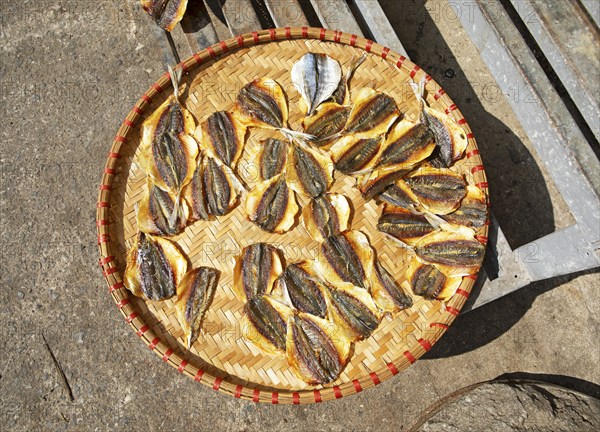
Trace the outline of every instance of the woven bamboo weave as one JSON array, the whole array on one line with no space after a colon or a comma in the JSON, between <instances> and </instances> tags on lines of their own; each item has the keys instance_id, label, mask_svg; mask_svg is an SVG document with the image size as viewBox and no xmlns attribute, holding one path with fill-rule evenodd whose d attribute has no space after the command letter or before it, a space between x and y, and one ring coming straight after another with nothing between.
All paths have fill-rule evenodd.
<instances>
[{"instance_id":1,"label":"woven bamboo weave","mask_svg":"<svg viewBox=\"0 0 600 432\"><path fill-rule=\"evenodd\" d=\"M309 387L292 373L283 357L265 355L244 337L246 330L240 326L243 305L232 292L234 258L248 244L259 241L272 243L283 249L287 262L313 258L319 245L311 239L301 223L288 233L281 235L266 233L246 220L242 206L238 206L233 212L212 222L199 221L187 227L183 233L173 238L189 258L191 266L213 266L222 272L214 301L206 316L202 334L189 351L185 348L182 331L176 319L173 301L155 302L141 300L129 294L122 282L126 253L137 233L136 210L145 186L146 176L136 163L140 139L139 126L173 91L166 73L144 94L124 121L111 147L101 183L97 211L97 224L100 264L111 294L126 320L141 339L164 360L179 371L216 390L256 402L304 404L336 399L367 389L402 371L431 348L457 316L471 291L475 277L465 277L457 293L445 304L413 296L414 305L394 319L385 318L372 337L356 344L351 360L337 381L325 386ZM370 53L351 81L351 94L364 87L371 87L391 95L407 118L416 121L418 105L408 82L427 77L426 98L432 107L446 112L462 126L469 139L465 157L451 168L465 175L468 182L481 188L487 196L487 182L475 140L460 111L440 87L416 65L385 47L354 35L317 28L281 28L247 34L222 42L196 54L178 65L184 70L181 99L199 123L214 111L231 109L240 88L257 77L269 76L281 84L288 96L290 128L300 130L301 114L298 103L300 97L290 81L291 66L306 52L323 52L338 60L345 71L353 57L365 51ZM374 202L364 202L352 178L336 173L336 181L332 191L343 193L351 200L353 208L352 227L366 233L384 266L411 292L403 277L411 252L400 248L376 230L380 209ZM257 181L257 168L254 162L258 140L277 133L255 129L250 132L238 172L249 187ZM487 225L477 231L477 238L484 243L487 239Z\"/></svg>"}]
</instances>

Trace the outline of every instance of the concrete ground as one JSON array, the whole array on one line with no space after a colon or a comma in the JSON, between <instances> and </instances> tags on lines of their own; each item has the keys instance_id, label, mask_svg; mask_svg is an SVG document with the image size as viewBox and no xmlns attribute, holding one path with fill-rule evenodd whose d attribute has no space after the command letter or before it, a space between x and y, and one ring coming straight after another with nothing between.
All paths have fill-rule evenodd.
<instances>
[{"instance_id":1,"label":"concrete ground","mask_svg":"<svg viewBox=\"0 0 600 432\"><path fill-rule=\"evenodd\" d=\"M5 430L204 430L400 430L437 399L464 386L501 376L544 379L600 397L600 378L598 272L590 272L539 282L460 317L432 351L408 370L370 390L338 401L311 406L267 406L236 400L193 382L164 364L135 337L110 299L98 268L94 220L97 189L110 142L120 122L137 99L162 72L161 54L156 48L136 1L0 0L1 48L0 75L2 110L0 214L1 251L0 274L0 344L4 351L0 361L0 422ZM492 96L494 82L456 19L440 8L446 2L428 2L428 11L416 1L411 13L399 14L392 3L383 3L393 22L411 57L441 83L469 120L479 142L490 180L493 208L512 245L524 244L570 222L554 187L546 183L531 147L503 98Z\"/></svg>"}]
</instances>

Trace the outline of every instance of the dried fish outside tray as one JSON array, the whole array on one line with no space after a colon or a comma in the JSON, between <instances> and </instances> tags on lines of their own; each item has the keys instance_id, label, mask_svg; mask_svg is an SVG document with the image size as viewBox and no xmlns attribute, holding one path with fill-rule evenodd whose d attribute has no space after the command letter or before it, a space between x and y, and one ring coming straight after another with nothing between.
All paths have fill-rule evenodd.
<instances>
[{"instance_id":1,"label":"dried fish outside tray","mask_svg":"<svg viewBox=\"0 0 600 432\"><path fill-rule=\"evenodd\" d=\"M480 267L484 257L485 251L485 246L475 239L473 230L466 227L457 227L449 231L445 230L433 232L421 238L414 246L414 251L419 260L423 263L433 265L439 270L447 276L463 276L476 274Z\"/></svg>"},{"instance_id":2,"label":"dried fish outside tray","mask_svg":"<svg viewBox=\"0 0 600 432\"><path fill-rule=\"evenodd\" d=\"M317 269L313 261L305 261L288 265L276 282L271 296L293 307L300 312L308 313L321 318L326 318L327 314L327 304L324 290L326 289L324 282L320 280Z\"/></svg>"},{"instance_id":3,"label":"dried fish outside tray","mask_svg":"<svg viewBox=\"0 0 600 432\"><path fill-rule=\"evenodd\" d=\"M293 66L291 72L291 76L292 82L297 90L301 95L307 107L307 115L311 116L320 104L331 97L336 90L341 79L341 68L338 62L325 54L309 53L302 56Z\"/></svg>"},{"instance_id":4,"label":"dried fish outside tray","mask_svg":"<svg viewBox=\"0 0 600 432\"><path fill-rule=\"evenodd\" d=\"M261 141L258 155L259 173L261 180L268 180L283 172L286 164L289 151L289 146L288 142L279 139L269 138L268 139Z\"/></svg>"},{"instance_id":5,"label":"dried fish outside tray","mask_svg":"<svg viewBox=\"0 0 600 432\"><path fill-rule=\"evenodd\" d=\"M148 179L147 186L139 206L137 221L139 230L152 235L170 236L178 234L184 230L190 214L188 205L181 197L175 196L170 192L164 190L155 185L150 178Z\"/></svg>"},{"instance_id":6,"label":"dried fish outside tray","mask_svg":"<svg viewBox=\"0 0 600 432\"><path fill-rule=\"evenodd\" d=\"M357 341L369 338L377 328L381 320L381 316L378 309L369 292L350 283L336 283L338 284L328 286L328 304L333 322L351 341Z\"/></svg>"},{"instance_id":7,"label":"dried fish outside tray","mask_svg":"<svg viewBox=\"0 0 600 432\"><path fill-rule=\"evenodd\" d=\"M310 197L317 197L323 194L330 188L333 183L333 164L329 158L320 154L316 151L304 146L297 145L293 145L290 152L289 163L289 169L286 176L291 188L300 194Z\"/></svg>"},{"instance_id":8,"label":"dried fish outside tray","mask_svg":"<svg viewBox=\"0 0 600 432\"><path fill-rule=\"evenodd\" d=\"M244 148L244 144L247 128L232 113L225 111L218 111L213 113L201 124L196 132L201 148L210 156L221 161L226 165L234 169L242 154Z\"/></svg>"},{"instance_id":9,"label":"dried fish outside tray","mask_svg":"<svg viewBox=\"0 0 600 432\"><path fill-rule=\"evenodd\" d=\"M383 206L382 213L377 224L377 229L382 232L387 234L409 245L413 245L424 236L434 231L435 228L424 215L415 213L404 208L386 204Z\"/></svg>"},{"instance_id":10,"label":"dried fish outside tray","mask_svg":"<svg viewBox=\"0 0 600 432\"><path fill-rule=\"evenodd\" d=\"M335 285L339 283L348 282L353 284L362 288L368 289L373 267L373 261L374 257L372 249L366 236L360 231L352 230L340 233L329 237L322 243L320 252L316 258L316 264L323 279Z\"/></svg>"},{"instance_id":11,"label":"dried fish outside tray","mask_svg":"<svg viewBox=\"0 0 600 432\"><path fill-rule=\"evenodd\" d=\"M188 0L141 0L142 7L150 16L154 20L158 26L167 31L172 31L184 16L187 6Z\"/></svg>"},{"instance_id":12,"label":"dried fish outside tray","mask_svg":"<svg viewBox=\"0 0 600 432\"><path fill-rule=\"evenodd\" d=\"M451 298L459 287L462 281L462 277L448 277L438 270L435 266L422 263L414 257L408 267L405 277L414 293L427 299L434 300L446 301Z\"/></svg>"},{"instance_id":13,"label":"dried fish outside tray","mask_svg":"<svg viewBox=\"0 0 600 432\"><path fill-rule=\"evenodd\" d=\"M353 57L350 64L348 69L345 74L340 81L338 86L331 98L335 103L342 105L348 105L350 101L349 83L353 75L356 70L366 59L368 53L364 53L359 57Z\"/></svg>"},{"instance_id":14,"label":"dried fish outside tray","mask_svg":"<svg viewBox=\"0 0 600 432\"><path fill-rule=\"evenodd\" d=\"M282 354L286 351L287 321L292 314L292 310L288 307L266 296L254 297L248 300L244 307L244 317L242 321L242 330L245 338L267 354Z\"/></svg>"},{"instance_id":15,"label":"dried fish outside tray","mask_svg":"<svg viewBox=\"0 0 600 432\"><path fill-rule=\"evenodd\" d=\"M236 258L236 263L234 269L234 292L240 301L247 301L252 298L262 296L271 293L275 281L283 271L282 252L275 247L266 243L255 243L245 247L242 251L241 255Z\"/></svg>"},{"instance_id":16,"label":"dried fish outside tray","mask_svg":"<svg viewBox=\"0 0 600 432\"><path fill-rule=\"evenodd\" d=\"M413 303L411 298L403 289L377 258L375 261L375 269L370 292L373 299L378 308L384 312L394 315L403 310L412 306Z\"/></svg>"},{"instance_id":17,"label":"dried fish outside tray","mask_svg":"<svg viewBox=\"0 0 600 432\"><path fill-rule=\"evenodd\" d=\"M168 240L150 235L140 231L127 255L127 262L124 277L124 286L137 297L156 301L171 298L176 294L177 287L187 270L187 261L176 245Z\"/></svg>"},{"instance_id":18,"label":"dried fish outside tray","mask_svg":"<svg viewBox=\"0 0 600 432\"><path fill-rule=\"evenodd\" d=\"M305 118L302 123L304 132L313 136L310 143L318 147L325 147L335 140L343 130L352 109L350 106L344 106L331 102L326 102L321 105L312 116Z\"/></svg>"},{"instance_id":19,"label":"dried fish outside tray","mask_svg":"<svg viewBox=\"0 0 600 432\"><path fill-rule=\"evenodd\" d=\"M305 382L311 385L325 384L337 380L344 368L350 355L351 343L348 339L332 333L332 326L330 322L308 314L299 313L288 317L287 327L286 358L293 372Z\"/></svg>"},{"instance_id":20,"label":"dried fish outside tray","mask_svg":"<svg viewBox=\"0 0 600 432\"><path fill-rule=\"evenodd\" d=\"M282 173L272 178L256 185L247 193L245 204L245 211L249 220L267 232L276 233L284 233L291 229L295 222L296 215L298 214L300 208L296 200L295 194Z\"/></svg>"},{"instance_id":21,"label":"dried fish outside tray","mask_svg":"<svg viewBox=\"0 0 600 432\"><path fill-rule=\"evenodd\" d=\"M205 267L201 267L188 271L179 284L177 288L177 299L175 306L178 320L184 332L187 347L191 348L192 343L196 340L199 335L204 316L212 302L219 278L220 272L213 268Z\"/></svg>"},{"instance_id":22,"label":"dried fish outside tray","mask_svg":"<svg viewBox=\"0 0 600 432\"><path fill-rule=\"evenodd\" d=\"M382 136L362 138L358 136L348 135L339 139L330 149L333 161L337 170L346 174L353 174L364 170L371 166L374 161L376 156L379 152L380 147L383 140Z\"/></svg>"},{"instance_id":23,"label":"dried fish outside tray","mask_svg":"<svg viewBox=\"0 0 600 432\"><path fill-rule=\"evenodd\" d=\"M466 188L467 193L466 194L457 210L441 217L446 221L453 224L468 226L477 228L485 225L488 215L487 202L484 193L478 187L471 185L467 185Z\"/></svg>"},{"instance_id":24,"label":"dried fish outside tray","mask_svg":"<svg viewBox=\"0 0 600 432\"><path fill-rule=\"evenodd\" d=\"M422 167L408 175L404 180L413 193L425 209L435 214L444 215L452 212L456 210L467 193L466 182L463 176L448 169L440 169L428 167Z\"/></svg>"},{"instance_id":25,"label":"dried fish outside tray","mask_svg":"<svg viewBox=\"0 0 600 432\"><path fill-rule=\"evenodd\" d=\"M315 240L321 242L330 236L338 234L348 229L351 211L349 201L344 195L338 194L326 194L319 197L313 198L303 210L303 219L304 225L310 236Z\"/></svg>"}]
</instances>

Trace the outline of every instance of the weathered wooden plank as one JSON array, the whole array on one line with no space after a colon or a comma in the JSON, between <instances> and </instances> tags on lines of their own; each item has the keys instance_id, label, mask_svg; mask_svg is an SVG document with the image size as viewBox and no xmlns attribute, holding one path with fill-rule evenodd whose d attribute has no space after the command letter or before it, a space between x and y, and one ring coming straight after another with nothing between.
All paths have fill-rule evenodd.
<instances>
[{"instance_id":1,"label":"weathered wooden plank","mask_svg":"<svg viewBox=\"0 0 600 432\"><path fill-rule=\"evenodd\" d=\"M231 31L229 30L227 22L222 10L221 0L203 0L206 7L208 16L212 24L217 36L218 41L222 41L231 37Z\"/></svg>"},{"instance_id":2,"label":"weathered wooden plank","mask_svg":"<svg viewBox=\"0 0 600 432\"><path fill-rule=\"evenodd\" d=\"M323 26L330 29L334 29L361 36L364 36L359 26L346 1L342 0L310 0L317 15Z\"/></svg>"},{"instance_id":3,"label":"weathered wooden plank","mask_svg":"<svg viewBox=\"0 0 600 432\"><path fill-rule=\"evenodd\" d=\"M307 19L299 3L295 0L263 0L272 17L276 27L295 27L308 26L309 24Z\"/></svg>"},{"instance_id":4,"label":"weathered wooden plank","mask_svg":"<svg viewBox=\"0 0 600 432\"><path fill-rule=\"evenodd\" d=\"M230 31L232 35L235 35L247 33L261 29L261 24L250 0L220 0L222 11Z\"/></svg>"},{"instance_id":5,"label":"weathered wooden plank","mask_svg":"<svg viewBox=\"0 0 600 432\"><path fill-rule=\"evenodd\" d=\"M354 0L354 2L358 8L364 20L372 34L376 42L388 47L404 56L407 56L406 52L399 39L398 39L394 30L382 9L377 0Z\"/></svg>"},{"instance_id":6,"label":"weathered wooden plank","mask_svg":"<svg viewBox=\"0 0 600 432\"><path fill-rule=\"evenodd\" d=\"M218 36L209 17L206 7L202 1L196 1L188 3L188 8L184 17L181 22L181 27L186 36L191 54L218 42Z\"/></svg>"}]
</instances>

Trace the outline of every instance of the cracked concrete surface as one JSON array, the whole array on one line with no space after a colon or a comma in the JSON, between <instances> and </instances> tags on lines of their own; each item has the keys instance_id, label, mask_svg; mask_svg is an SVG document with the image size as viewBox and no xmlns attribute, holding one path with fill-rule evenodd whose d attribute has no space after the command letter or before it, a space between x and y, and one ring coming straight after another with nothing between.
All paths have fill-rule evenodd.
<instances>
[{"instance_id":1,"label":"cracked concrete surface","mask_svg":"<svg viewBox=\"0 0 600 432\"><path fill-rule=\"evenodd\" d=\"M1 253L0 257L1 345L5 349L0 364L0 423L8 430L161 430L204 429L240 430L275 429L352 431L357 430L398 431L437 399L464 386L512 373L536 374L598 396L600 354L598 350L598 273L591 272L538 283L461 317L429 354L406 371L374 388L338 401L310 406L265 406L237 400L214 391L176 373L138 340L115 308L98 269L94 221L97 190L103 165L115 130L136 100L162 72L162 55L155 46L136 0L47 0L11 2L4 0L0 1L2 53L0 68L2 111L0 214ZM555 190L534 184L525 204L518 197L519 179L514 170L526 173L537 165L515 120L501 102L490 103L479 85L461 93L461 84L475 76L484 83L492 80L476 53L471 51L459 24L440 15L432 20L425 16L406 23L399 17L393 23L408 33L405 43L410 53L452 96L470 121L481 144L495 201L515 243L526 243L533 235L563 223ZM538 228L531 216L519 227L519 214L533 208L544 227ZM445 55L435 58L413 55L428 52L428 44ZM446 37L452 50L440 43Z\"/></svg>"}]
</instances>

